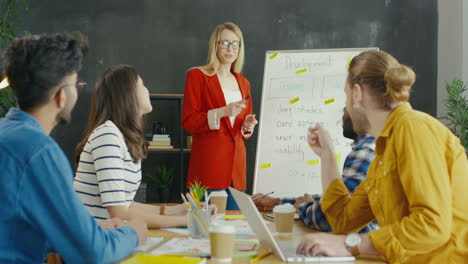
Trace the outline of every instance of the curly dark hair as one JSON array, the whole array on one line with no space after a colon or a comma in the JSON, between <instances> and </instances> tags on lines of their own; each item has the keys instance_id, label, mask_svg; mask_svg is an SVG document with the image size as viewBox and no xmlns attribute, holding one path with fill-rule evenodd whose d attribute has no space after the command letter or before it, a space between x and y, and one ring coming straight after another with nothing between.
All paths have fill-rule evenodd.
<instances>
[{"instance_id":1,"label":"curly dark hair","mask_svg":"<svg viewBox=\"0 0 468 264\"><path fill-rule=\"evenodd\" d=\"M86 38L81 35L77 36L65 33L61 34L47 35L30 35L15 39L11 45L6 50L4 54L4 59L3 70L16 97L19 108L24 111L28 111L45 104L57 86L63 79L66 75L77 72L81 69L82 61L88 50L88 46Z\"/></svg>"}]
</instances>

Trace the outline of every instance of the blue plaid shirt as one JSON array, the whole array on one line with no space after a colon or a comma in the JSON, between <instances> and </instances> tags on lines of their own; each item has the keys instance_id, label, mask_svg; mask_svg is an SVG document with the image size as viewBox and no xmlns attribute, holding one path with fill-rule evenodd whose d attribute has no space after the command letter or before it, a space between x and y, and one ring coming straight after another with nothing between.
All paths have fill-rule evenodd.
<instances>
[{"instance_id":1,"label":"blue plaid shirt","mask_svg":"<svg viewBox=\"0 0 468 264\"><path fill-rule=\"evenodd\" d=\"M355 189L365 178L370 164L374 158L375 140L372 136L365 134L355 140L352 146L352 150L347 157L344 164L343 175L342 174L343 180L350 193L353 193ZM327 232L331 232L332 230L321 208L321 195L315 194L314 193L312 201L306 202L299 206L299 215L304 224L316 230ZM360 233L364 233L369 232L378 228L378 224L374 221L369 224L360 231ZM281 198L280 204L288 203L295 204L295 198Z\"/></svg>"}]
</instances>

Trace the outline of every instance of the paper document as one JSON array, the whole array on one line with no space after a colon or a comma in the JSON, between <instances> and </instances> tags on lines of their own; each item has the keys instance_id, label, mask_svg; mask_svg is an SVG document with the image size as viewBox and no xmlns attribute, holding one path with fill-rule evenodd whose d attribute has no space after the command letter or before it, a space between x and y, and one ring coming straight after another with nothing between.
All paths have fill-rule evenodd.
<instances>
[{"instance_id":1,"label":"paper document","mask_svg":"<svg viewBox=\"0 0 468 264\"><path fill-rule=\"evenodd\" d=\"M148 237L144 244L143 244L139 246L135 249L135 252L146 252L161 243L164 239L163 237Z\"/></svg>"}]
</instances>

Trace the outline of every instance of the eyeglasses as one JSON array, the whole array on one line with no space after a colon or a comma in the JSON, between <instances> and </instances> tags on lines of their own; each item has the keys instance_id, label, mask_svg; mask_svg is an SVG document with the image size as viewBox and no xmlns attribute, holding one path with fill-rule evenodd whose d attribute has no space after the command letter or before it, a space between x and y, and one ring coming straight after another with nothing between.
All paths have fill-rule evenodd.
<instances>
[{"instance_id":1,"label":"eyeglasses","mask_svg":"<svg viewBox=\"0 0 468 264\"><path fill-rule=\"evenodd\" d=\"M239 49L241 45L241 43L239 42L220 41L218 41L218 43L222 49L226 49L230 46L235 50L239 50Z\"/></svg>"},{"instance_id":2,"label":"eyeglasses","mask_svg":"<svg viewBox=\"0 0 468 264\"><path fill-rule=\"evenodd\" d=\"M77 93L79 94L84 90L87 85L87 83L81 80L80 80L78 81L77 81L76 85Z\"/></svg>"},{"instance_id":3,"label":"eyeglasses","mask_svg":"<svg viewBox=\"0 0 468 264\"><path fill-rule=\"evenodd\" d=\"M79 94L84 90L87 85L87 83L82 81L83 80L76 80L78 81L74 84L66 84L60 87L59 89L62 89L66 87L74 85L76 89L78 94Z\"/></svg>"}]
</instances>

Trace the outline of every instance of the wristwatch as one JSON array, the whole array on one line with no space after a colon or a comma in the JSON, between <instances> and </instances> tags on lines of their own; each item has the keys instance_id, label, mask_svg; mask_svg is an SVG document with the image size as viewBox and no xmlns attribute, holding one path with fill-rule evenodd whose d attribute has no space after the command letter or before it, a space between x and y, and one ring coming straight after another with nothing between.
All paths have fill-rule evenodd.
<instances>
[{"instance_id":1,"label":"wristwatch","mask_svg":"<svg viewBox=\"0 0 468 264\"><path fill-rule=\"evenodd\" d=\"M347 248L351 253L353 256L357 256L360 254L359 250L359 246L361 242L361 238L359 234L357 233L350 233L352 234L348 234L345 239L345 244Z\"/></svg>"}]
</instances>

